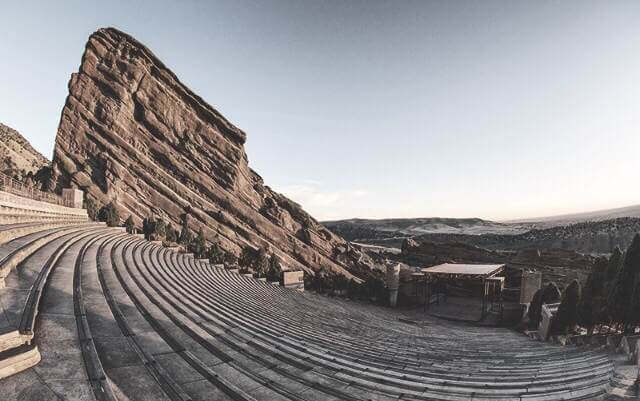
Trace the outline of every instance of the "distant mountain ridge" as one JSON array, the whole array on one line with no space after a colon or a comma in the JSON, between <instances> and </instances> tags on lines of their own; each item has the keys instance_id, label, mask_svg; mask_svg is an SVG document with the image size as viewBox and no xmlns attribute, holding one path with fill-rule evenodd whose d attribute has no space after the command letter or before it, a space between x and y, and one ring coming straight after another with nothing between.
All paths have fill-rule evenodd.
<instances>
[{"instance_id":1,"label":"distant mountain ridge","mask_svg":"<svg viewBox=\"0 0 640 401\"><path fill-rule=\"evenodd\" d=\"M491 234L517 234L525 232L532 228L533 224L515 224L495 222L478 218L450 218L433 217L429 218L369 219L354 219L322 222L327 228L341 232L348 238L366 237L377 232L386 237L390 236L400 236L405 237L426 234L464 234L468 235Z\"/></svg>"},{"instance_id":2,"label":"distant mountain ridge","mask_svg":"<svg viewBox=\"0 0 640 401\"><path fill-rule=\"evenodd\" d=\"M635 234L640 231L640 205L627 207L575 214L505 222L496 222L475 218L456 219L450 218L380 219L354 219L326 222L322 223L330 230L348 240L365 244L387 247L399 248L404 240L409 238L419 242L446 243L461 243L496 250L514 250L531 248L546 249L565 249L588 254L605 254L610 252L617 246L626 248Z\"/></svg>"},{"instance_id":3,"label":"distant mountain ridge","mask_svg":"<svg viewBox=\"0 0 640 401\"><path fill-rule=\"evenodd\" d=\"M533 223L537 226L548 226L548 227L587 221L601 221L626 217L640 217L640 203L639 205L635 205L617 208L600 210L570 214L533 218L504 221L503 224L512 224Z\"/></svg>"},{"instance_id":4,"label":"distant mountain ridge","mask_svg":"<svg viewBox=\"0 0 640 401\"><path fill-rule=\"evenodd\" d=\"M640 205L633 205L624 207L571 214L503 221L494 221L477 218L450 218L434 217L412 218L364 219L357 218L322 222L326 227L351 240L366 238L389 238L394 236L403 237L409 237L426 234L442 234L481 235L485 234L512 235L522 234L533 229L542 229L569 225L582 222L597 222L627 217L640 218Z\"/></svg>"}]
</instances>

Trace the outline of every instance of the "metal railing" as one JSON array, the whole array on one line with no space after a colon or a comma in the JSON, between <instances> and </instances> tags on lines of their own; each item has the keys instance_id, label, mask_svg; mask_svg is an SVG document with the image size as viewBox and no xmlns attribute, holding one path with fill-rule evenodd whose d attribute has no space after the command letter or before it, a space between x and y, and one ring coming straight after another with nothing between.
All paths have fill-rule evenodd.
<instances>
[{"instance_id":1,"label":"metal railing","mask_svg":"<svg viewBox=\"0 0 640 401\"><path fill-rule=\"evenodd\" d=\"M0 190L5 192L35 200L63 206L65 206L63 198L57 195L39 190L37 187L29 186L5 174L0 172Z\"/></svg>"}]
</instances>

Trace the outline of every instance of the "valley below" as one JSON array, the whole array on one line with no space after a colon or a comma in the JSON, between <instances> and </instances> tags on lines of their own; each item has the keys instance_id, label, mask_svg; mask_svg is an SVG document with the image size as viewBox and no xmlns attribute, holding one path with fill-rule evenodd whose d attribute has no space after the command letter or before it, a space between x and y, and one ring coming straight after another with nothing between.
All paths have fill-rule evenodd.
<instances>
[{"instance_id":1,"label":"valley below","mask_svg":"<svg viewBox=\"0 0 640 401\"><path fill-rule=\"evenodd\" d=\"M426 267L442 263L505 263L516 271L536 269L543 272L544 282L554 281L563 286L575 278L583 282L598 256L607 256L617 247L624 249L629 246L635 234L640 231L640 207L629 207L614 210L563 216L559 218L542 218L536 221L496 222L479 219L432 218L370 220L357 219L323 222L325 226L336 234L363 247L381 258L404 263L414 267ZM619 215L620 211L631 216L610 218Z\"/></svg>"}]
</instances>

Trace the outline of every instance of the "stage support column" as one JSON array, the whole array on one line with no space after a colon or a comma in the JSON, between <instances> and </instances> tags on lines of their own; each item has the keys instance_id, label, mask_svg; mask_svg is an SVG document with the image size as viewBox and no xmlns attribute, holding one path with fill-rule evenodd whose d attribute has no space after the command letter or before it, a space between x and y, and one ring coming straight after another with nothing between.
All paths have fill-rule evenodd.
<instances>
[{"instance_id":1,"label":"stage support column","mask_svg":"<svg viewBox=\"0 0 640 401\"><path fill-rule=\"evenodd\" d=\"M484 277L483 276L482 282L483 292L482 303L481 316L481 320L484 319L485 315L486 304L487 292L487 283Z\"/></svg>"},{"instance_id":2,"label":"stage support column","mask_svg":"<svg viewBox=\"0 0 640 401\"><path fill-rule=\"evenodd\" d=\"M400 268L400 264L396 264L395 266L387 266L387 286L389 293L389 303L391 307L396 307L397 303L398 293L399 288Z\"/></svg>"}]
</instances>

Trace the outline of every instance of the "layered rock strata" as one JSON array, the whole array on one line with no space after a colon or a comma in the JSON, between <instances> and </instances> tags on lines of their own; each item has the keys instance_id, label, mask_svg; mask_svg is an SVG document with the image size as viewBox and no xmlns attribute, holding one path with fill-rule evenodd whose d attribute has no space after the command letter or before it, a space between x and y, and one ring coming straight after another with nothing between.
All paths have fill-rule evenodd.
<instances>
[{"instance_id":1,"label":"layered rock strata","mask_svg":"<svg viewBox=\"0 0 640 401\"><path fill-rule=\"evenodd\" d=\"M300 268L309 272L321 269L361 277L369 271L370 263L367 257L318 223L297 204L266 186L260 176L249 167L244 147L246 134L188 88L147 48L129 35L112 28L99 30L90 36L78 72L73 74L69 83L69 94L62 113L57 135L53 161L53 180L57 190L69 186L83 189L89 197L101 204L113 201L124 218L131 214L139 227L143 218L151 215L162 218L178 229L187 215L192 231L202 228L207 239L236 254L245 246L264 247L278 256L287 268Z\"/></svg>"}]
</instances>

